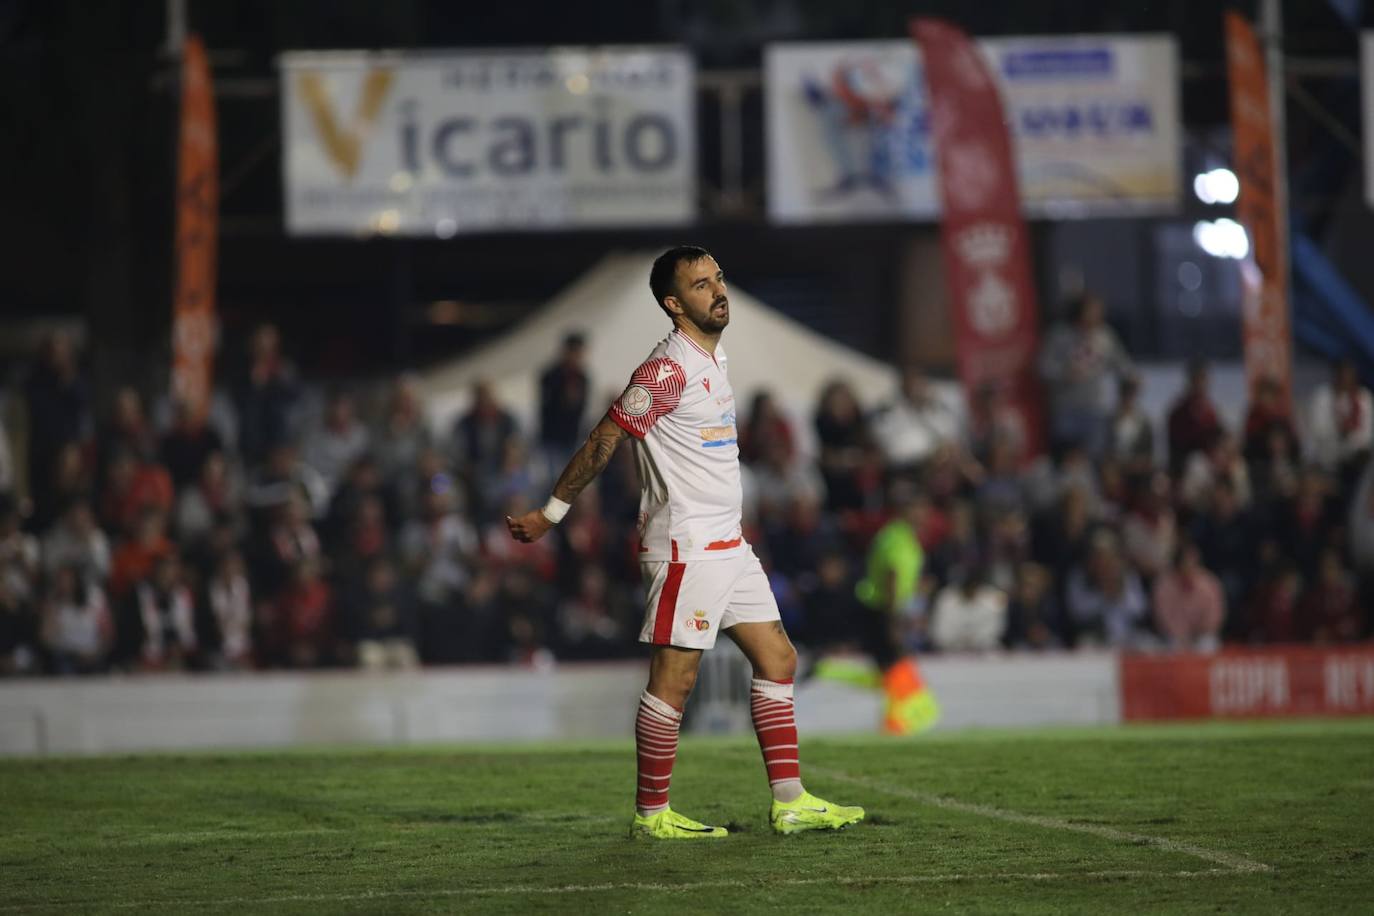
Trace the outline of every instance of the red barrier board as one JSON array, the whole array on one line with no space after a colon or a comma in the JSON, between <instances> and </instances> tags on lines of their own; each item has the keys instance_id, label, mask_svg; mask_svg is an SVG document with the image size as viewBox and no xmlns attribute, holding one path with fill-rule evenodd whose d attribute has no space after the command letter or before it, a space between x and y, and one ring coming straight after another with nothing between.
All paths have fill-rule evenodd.
<instances>
[{"instance_id":1,"label":"red barrier board","mask_svg":"<svg viewBox=\"0 0 1374 916\"><path fill-rule=\"evenodd\" d=\"M1265 717L1374 714L1374 644L1339 648L1295 647L1226 650L1216 654L1140 655L1124 654L1119 658L1123 721L1243 717Z\"/></svg>"}]
</instances>

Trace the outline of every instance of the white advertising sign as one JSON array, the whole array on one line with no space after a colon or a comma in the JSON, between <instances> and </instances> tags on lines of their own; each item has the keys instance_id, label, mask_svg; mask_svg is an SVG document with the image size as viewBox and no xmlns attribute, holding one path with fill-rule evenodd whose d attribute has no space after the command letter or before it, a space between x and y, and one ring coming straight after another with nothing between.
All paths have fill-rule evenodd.
<instances>
[{"instance_id":1,"label":"white advertising sign","mask_svg":"<svg viewBox=\"0 0 1374 916\"><path fill-rule=\"evenodd\" d=\"M1177 47L1168 36L1067 36L987 39L978 43L999 83L1017 157L1022 203L1027 215L1061 217L1168 212L1178 207L1181 185L1181 151ZM918 50L911 40L839 43L774 44L767 49L765 67L769 215L775 222L792 223L935 218L939 211L928 103Z\"/></svg>"},{"instance_id":2,"label":"white advertising sign","mask_svg":"<svg viewBox=\"0 0 1374 916\"><path fill-rule=\"evenodd\" d=\"M464 232L688 223L695 218L696 174L694 67L686 51L660 48L587 48L492 52L290 52L280 58L286 222L290 234L392 234L447 237Z\"/></svg>"}]
</instances>

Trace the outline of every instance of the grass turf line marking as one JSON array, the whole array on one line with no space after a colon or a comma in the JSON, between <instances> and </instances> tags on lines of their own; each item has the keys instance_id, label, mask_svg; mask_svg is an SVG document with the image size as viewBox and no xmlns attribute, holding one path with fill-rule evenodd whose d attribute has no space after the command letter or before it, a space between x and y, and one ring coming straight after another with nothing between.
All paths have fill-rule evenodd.
<instances>
[{"instance_id":1,"label":"grass turf line marking","mask_svg":"<svg viewBox=\"0 0 1374 916\"><path fill-rule=\"evenodd\" d=\"M1008 822L1091 835L1121 843L1150 846L1167 851L1184 854L1223 866L1233 872L1256 873L1272 871L1271 866L1240 855L1205 848L1161 837L1132 833L1101 825L1077 823L1049 816L1028 814L915 790L902 786L883 783L829 768L810 766L809 771L887 794L905 798L931 806Z\"/></svg>"},{"instance_id":2,"label":"grass turf line marking","mask_svg":"<svg viewBox=\"0 0 1374 916\"><path fill-rule=\"evenodd\" d=\"M730 879L676 883L625 882L580 885L510 885L425 889L364 891L356 893L300 894L254 897L153 899L134 901L101 902L98 906L121 909L164 907L203 907L261 905L279 903L322 903L432 897L436 898L493 895L545 895L595 893L623 890L655 892L690 892L715 889L820 886L917 885L990 881L1013 882L1037 882L1089 880L1118 881L1145 878L1191 879L1233 876L1234 870L1218 868L1196 871L1105 870L1073 873L1040 872L1018 873L959 873L895 876L844 876L780 879L763 882ZM46 901L33 903L0 906L0 912L30 911L41 908L64 908L91 905L88 901Z\"/></svg>"}]
</instances>

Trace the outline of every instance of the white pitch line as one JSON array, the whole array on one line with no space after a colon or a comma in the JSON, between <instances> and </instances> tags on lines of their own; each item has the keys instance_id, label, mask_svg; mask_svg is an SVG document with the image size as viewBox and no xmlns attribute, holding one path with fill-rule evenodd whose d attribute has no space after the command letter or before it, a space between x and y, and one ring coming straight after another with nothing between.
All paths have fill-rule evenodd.
<instances>
[{"instance_id":1,"label":"white pitch line","mask_svg":"<svg viewBox=\"0 0 1374 916\"><path fill-rule=\"evenodd\" d=\"M101 907L118 908L245 906L284 903L338 903L405 898L482 896L487 895L547 895L593 893L626 890L641 892L689 892L713 889L816 886L919 885L986 881L1035 882L1090 880L1125 880L1146 878L1193 879L1233 875L1229 869L1208 869L1199 871L1104 870L1083 872L960 873L902 876L845 876L777 879L764 882L728 879L710 881L675 883L624 882L581 885L506 885L453 888L366 891L355 893L330 893L250 897L154 899L135 901L101 902ZM41 908L64 908L90 905L89 901L54 901L0 906L0 912L30 911Z\"/></svg>"},{"instance_id":2,"label":"white pitch line","mask_svg":"<svg viewBox=\"0 0 1374 916\"><path fill-rule=\"evenodd\" d=\"M1272 871L1271 866L1240 855L1210 849L1161 837L1128 832L1101 825L1077 823L1049 816L1028 814L915 790L903 786L884 783L824 767L809 766L809 771L887 794L910 799L930 806L977 815L1006 822L1086 834L1121 843L1150 846L1167 851L1189 855L1222 866L1234 872L1253 873Z\"/></svg>"}]
</instances>

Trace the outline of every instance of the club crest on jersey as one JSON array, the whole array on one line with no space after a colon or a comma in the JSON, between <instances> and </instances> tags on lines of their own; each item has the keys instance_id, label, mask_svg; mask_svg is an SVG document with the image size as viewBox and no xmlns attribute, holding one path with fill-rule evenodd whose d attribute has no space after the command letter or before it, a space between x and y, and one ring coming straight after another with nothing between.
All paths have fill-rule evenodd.
<instances>
[{"instance_id":1,"label":"club crest on jersey","mask_svg":"<svg viewBox=\"0 0 1374 916\"><path fill-rule=\"evenodd\" d=\"M710 622L706 619L706 612L703 610L696 610L693 617L687 621L687 626L692 629L699 631L707 631L710 627Z\"/></svg>"},{"instance_id":2,"label":"club crest on jersey","mask_svg":"<svg viewBox=\"0 0 1374 916\"><path fill-rule=\"evenodd\" d=\"M651 392L643 386L637 385L631 385L622 395L620 402L620 408L629 417L641 417L648 413L653 403L653 398Z\"/></svg>"}]
</instances>

